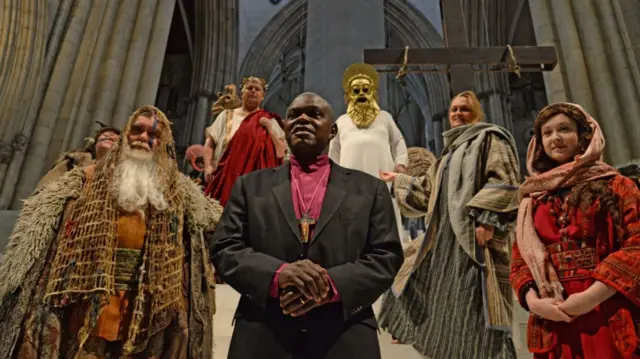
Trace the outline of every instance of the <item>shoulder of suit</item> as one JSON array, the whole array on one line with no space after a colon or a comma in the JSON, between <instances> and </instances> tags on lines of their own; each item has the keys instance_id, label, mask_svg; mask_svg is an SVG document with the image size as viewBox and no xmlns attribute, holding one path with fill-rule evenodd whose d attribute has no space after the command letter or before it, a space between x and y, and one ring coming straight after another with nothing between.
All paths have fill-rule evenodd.
<instances>
[{"instance_id":1,"label":"shoulder of suit","mask_svg":"<svg viewBox=\"0 0 640 359\"><path fill-rule=\"evenodd\" d=\"M342 171L348 174L351 178L351 180L356 180L359 184L362 183L366 184L369 183L373 186L378 184L382 180L365 172L356 169L346 168L336 163L333 163L333 168L337 168Z\"/></svg>"},{"instance_id":2,"label":"shoulder of suit","mask_svg":"<svg viewBox=\"0 0 640 359\"><path fill-rule=\"evenodd\" d=\"M274 173L281 169L281 167L286 165L286 163L282 165L277 167L271 168L260 169L243 175L238 178L241 179L246 182L247 181L252 181L259 180L265 177L268 177L276 174Z\"/></svg>"}]
</instances>

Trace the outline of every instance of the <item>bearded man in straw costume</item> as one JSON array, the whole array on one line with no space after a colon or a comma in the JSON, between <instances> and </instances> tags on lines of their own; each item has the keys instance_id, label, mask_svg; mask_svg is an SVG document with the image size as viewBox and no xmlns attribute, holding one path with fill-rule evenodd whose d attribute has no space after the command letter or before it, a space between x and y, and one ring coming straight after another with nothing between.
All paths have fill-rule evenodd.
<instances>
[{"instance_id":1,"label":"bearded man in straw costume","mask_svg":"<svg viewBox=\"0 0 640 359\"><path fill-rule=\"evenodd\" d=\"M350 66L344 71L342 84L345 95L345 100L348 105L347 113L337 118L338 133L330 144L329 156L331 160L346 168L359 170L376 177L379 171L392 171L400 173L405 173L408 160L406 143L400 131L392 117L389 113L380 109L377 102L379 77L375 69L370 65L362 63L357 63ZM394 210L399 233L401 240L405 237L400 210L394 201Z\"/></svg>"},{"instance_id":2,"label":"bearded man in straw costume","mask_svg":"<svg viewBox=\"0 0 640 359\"><path fill-rule=\"evenodd\" d=\"M0 358L212 358L212 300L214 281L202 232L214 229L222 212L219 204L204 197L196 185L178 171L170 123L162 112L151 106L143 106L130 117L120 139L105 158L88 167L74 169L26 200L7 247L5 260L0 266Z\"/></svg>"}]
</instances>

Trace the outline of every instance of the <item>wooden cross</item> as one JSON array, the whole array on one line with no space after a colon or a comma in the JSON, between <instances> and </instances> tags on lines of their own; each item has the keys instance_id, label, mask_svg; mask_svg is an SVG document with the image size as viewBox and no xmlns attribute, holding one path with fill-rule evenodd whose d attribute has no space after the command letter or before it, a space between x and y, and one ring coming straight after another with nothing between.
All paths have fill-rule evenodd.
<instances>
[{"instance_id":1,"label":"wooden cross","mask_svg":"<svg viewBox=\"0 0 640 359\"><path fill-rule=\"evenodd\" d=\"M308 212L306 212L301 215L299 222L301 229L302 242L306 244L307 243L309 242L310 238L310 226L316 224L316 220L310 217Z\"/></svg>"},{"instance_id":2,"label":"wooden cross","mask_svg":"<svg viewBox=\"0 0 640 359\"><path fill-rule=\"evenodd\" d=\"M528 46L484 47L472 48L468 47L468 43L461 2L457 0L441 0L440 4L442 13L445 48L415 49L364 49L364 62L376 66L402 66L400 71L384 69L377 71L382 72L397 72L400 78L408 72L448 72L451 96L466 90L475 90L473 71L505 71L514 72L519 76L520 72L552 71L558 62L555 47L551 46ZM431 69L409 69L408 65L431 65ZM485 66L482 70L473 69L472 65Z\"/></svg>"}]
</instances>

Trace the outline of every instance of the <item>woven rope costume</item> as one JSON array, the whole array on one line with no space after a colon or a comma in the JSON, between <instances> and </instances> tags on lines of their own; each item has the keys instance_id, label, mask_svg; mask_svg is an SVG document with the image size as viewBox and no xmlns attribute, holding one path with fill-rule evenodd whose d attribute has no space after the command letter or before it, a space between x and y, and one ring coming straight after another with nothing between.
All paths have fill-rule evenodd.
<instances>
[{"instance_id":1,"label":"woven rope costume","mask_svg":"<svg viewBox=\"0 0 640 359\"><path fill-rule=\"evenodd\" d=\"M169 205L167 210L159 212L149 206L145 214L146 232L137 277L137 294L133 306L133 313L124 346L124 353L134 353L143 350L152 335L168 326L175 314L180 310L185 310L182 299L183 269L185 250L183 242L184 208L175 155L175 147L169 121L162 112L152 106L145 106L134 113L129 119L120 139L105 160L98 163L94 174L86 182L72 212L71 218L64 225L65 234L61 237L53 262L44 300L57 307L87 299L90 304L83 326L79 333L80 345L84 344L96 323L101 308L105 306L116 289L116 254L119 211L116 207L110 186L116 166L121 157L122 148L134 122L141 115L151 113L159 128L158 149L155 153L157 174L165 188L164 195Z\"/></svg>"},{"instance_id":2,"label":"woven rope costume","mask_svg":"<svg viewBox=\"0 0 640 359\"><path fill-rule=\"evenodd\" d=\"M116 144L110 156L87 168L75 168L26 199L5 251L6 255L0 263L0 342L0 358L31 359L73 357L77 355L79 340L89 339L83 348L88 349L96 342L92 330L103 306L124 279L131 286L129 308L135 315L131 318L128 332L122 332L118 343L108 341L110 354L91 357L113 357L111 352L123 351L114 357L183 357L186 350L186 359L211 358L213 337L212 316L215 309L214 277L203 234L214 229L222 213L222 207L215 201L202 195L200 188L187 177L177 171L169 123L161 112L152 107L144 107L157 114L161 145L157 152L158 175L166 185L165 197L170 207L165 212L145 211L146 233L141 254L123 257L115 245L119 214L115 208L108 186L118 161L121 146ZM69 328L66 313L83 313L86 322L75 322L85 328ZM127 260L135 263L133 273L119 270ZM121 142L125 140L136 114L130 120ZM180 315L179 320L169 322L176 312ZM116 255L119 261L113 268ZM184 264L184 271L177 263Z\"/></svg>"}]
</instances>

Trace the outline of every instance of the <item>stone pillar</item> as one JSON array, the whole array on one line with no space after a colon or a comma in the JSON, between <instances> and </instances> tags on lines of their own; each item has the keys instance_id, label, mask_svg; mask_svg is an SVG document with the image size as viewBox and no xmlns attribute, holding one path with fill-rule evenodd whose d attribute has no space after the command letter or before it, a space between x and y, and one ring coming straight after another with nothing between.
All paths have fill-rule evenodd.
<instances>
[{"instance_id":1,"label":"stone pillar","mask_svg":"<svg viewBox=\"0 0 640 359\"><path fill-rule=\"evenodd\" d=\"M94 90L101 79L101 75L100 71L103 65L105 55L107 52L111 38L111 33L110 29L117 19L119 7L117 3L107 2L104 7L103 14L98 17L102 21L96 21L100 28L95 39L92 39L92 47L83 56L91 60L84 80L82 93L79 95L77 105L70 116L77 119L69 137L69 144L67 148L76 148L82 146L83 140L91 131L96 126L95 120L91 115L95 109Z\"/></svg>"},{"instance_id":2,"label":"stone pillar","mask_svg":"<svg viewBox=\"0 0 640 359\"><path fill-rule=\"evenodd\" d=\"M145 64L141 72L141 80L136 97L136 103L141 104L149 104L154 103L163 67L163 63L158 56L164 56L166 49L174 11L175 7L175 0L159 0L149 41L146 51L145 60Z\"/></svg>"},{"instance_id":3,"label":"stone pillar","mask_svg":"<svg viewBox=\"0 0 640 359\"><path fill-rule=\"evenodd\" d=\"M204 142L204 130L212 123L211 108L212 100L216 92L222 90L224 85L235 82L238 59L238 0L196 0L196 21L194 66L191 85L192 100L189 110L188 121L180 145L187 146Z\"/></svg>"},{"instance_id":4,"label":"stone pillar","mask_svg":"<svg viewBox=\"0 0 640 359\"><path fill-rule=\"evenodd\" d=\"M444 131L443 122L443 118L441 114L436 114L433 118L432 122L433 126L433 131L432 131L435 144L435 150L434 154L438 158L444 147L442 134Z\"/></svg>"},{"instance_id":5,"label":"stone pillar","mask_svg":"<svg viewBox=\"0 0 640 359\"><path fill-rule=\"evenodd\" d=\"M342 86L342 74L350 64L363 61L363 49L368 48L385 48L385 13L383 0L308 0L305 77L304 82L306 91L314 92L328 100L337 116L345 112L346 108ZM381 108L386 108L385 79L381 74L380 78L379 95Z\"/></svg>"},{"instance_id":6,"label":"stone pillar","mask_svg":"<svg viewBox=\"0 0 640 359\"><path fill-rule=\"evenodd\" d=\"M597 1L578 3L567 0L529 0L538 44L556 46L559 57L559 66L553 73L545 76L549 102L568 101L580 104L599 122L608 141L604 160L613 164L618 164L640 157L640 127L637 122L640 117L640 63L637 57L640 43L631 35L639 33L640 29L635 21L640 17L640 3L625 0Z\"/></svg>"},{"instance_id":7,"label":"stone pillar","mask_svg":"<svg viewBox=\"0 0 640 359\"><path fill-rule=\"evenodd\" d=\"M0 194L0 209L19 208L22 200L29 195L43 174L60 152L66 151L81 144L85 136L93 136L92 128L96 119L112 125L122 125L134 108L154 101L167 39L176 0L144 0L126 1L92 0L80 1L63 0L48 3L47 10L54 21L30 21L29 25L23 24L27 32L37 32L41 23L50 42L41 47L46 54L41 72L34 66L28 69L38 78L38 85L29 94L33 100L26 106L27 114L21 119L16 118L15 127L18 131L14 147L18 148L21 143L28 144L26 151L16 151L12 154L9 167L0 168L1 189ZM9 89L7 83L0 81L0 93ZM15 88L29 83L26 79L11 85ZM9 55L20 56L21 52L10 47ZM144 92L145 103L138 103L141 98L137 93ZM28 8L23 8L22 13L33 15ZM37 56L39 52L35 51L26 58ZM44 1L29 0L35 3Z\"/></svg>"},{"instance_id":8,"label":"stone pillar","mask_svg":"<svg viewBox=\"0 0 640 359\"><path fill-rule=\"evenodd\" d=\"M0 6L0 48L4 49L0 53L0 187L5 178L9 166L16 150L24 150L16 148L16 141L23 127L28 124L26 118L31 110L43 73L47 51L47 40L49 33L47 21L48 16L47 2L43 0L26 0L21 2L5 1Z\"/></svg>"},{"instance_id":9,"label":"stone pillar","mask_svg":"<svg viewBox=\"0 0 640 359\"><path fill-rule=\"evenodd\" d=\"M470 47L507 46L508 34L503 28L502 24L508 21L506 0L488 0L482 1L466 0L465 13L472 16L468 23ZM476 89L484 109L487 122L494 123L513 133L513 122L507 101L510 93L508 73L496 72L480 72L475 74Z\"/></svg>"},{"instance_id":10,"label":"stone pillar","mask_svg":"<svg viewBox=\"0 0 640 359\"><path fill-rule=\"evenodd\" d=\"M145 63L158 63L162 64L164 55L164 50L159 58L151 58L145 61L147 50L151 36L151 32L154 22L154 17L159 0L143 0L140 3L135 21L132 35L124 65L117 102L119 105L114 113L111 123L120 128L124 127L128 118L134 109L137 98L138 86L148 86L154 84L145 84L140 81L140 74ZM149 100L146 104L154 104L155 98ZM154 87L154 96L157 89L157 82ZM155 77L159 80L159 72ZM166 45L166 38L164 42Z\"/></svg>"},{"instance_id":11,"label":"stone pillar","mask_svg":"<svg viewBox=\"0 0 640 359\"><path fill-rule=\"evenodd\" d=\"M76 114L87 79L94 74L87 72L91 65L92 55L99 34L101 29L101 22L96 21L88 23L82 32L83 40L79 47L75 64L68 69L73 72L61 75L69 78L66 93L59 94L64 96L57 116L58 120L50 125L55 125L47 151L47 155L45 158L45 163L53 163L57 159L62 148L70 148L72 136L74 129L82 126L77 126L86 119L84 118L77 118ZM102 17L106 10L107 3L102 1L95 1L88 15L88 19ZM87 133L83 132L73 148L77 148L82 146L84 142L83 140ZM52 78L57 81L59 79L55 74Z\"/></svg>"}]
</instances>

